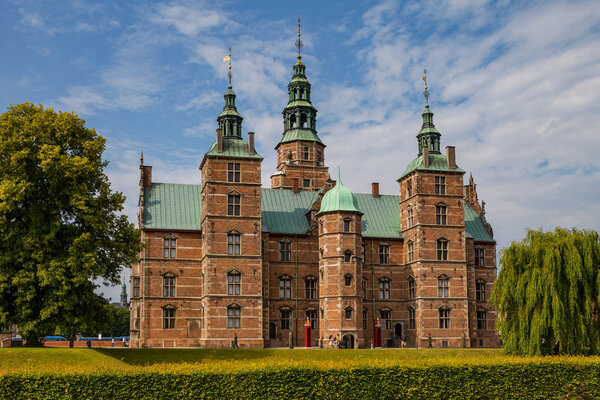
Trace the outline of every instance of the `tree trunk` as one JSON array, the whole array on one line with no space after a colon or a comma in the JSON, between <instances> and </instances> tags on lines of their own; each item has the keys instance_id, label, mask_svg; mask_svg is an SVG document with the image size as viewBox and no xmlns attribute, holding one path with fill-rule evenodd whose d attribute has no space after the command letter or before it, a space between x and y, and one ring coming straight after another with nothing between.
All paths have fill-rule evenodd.
<instances>
[{"instance_id":1,"label":"tree trunk","mask_svg":"<svg viewBox=\"0 0 600 400\"><path fill-rule=\"evenodd\" d=\"M73 348L74 346L74 341L73 337L70 337L69 340L69 348Z\"/></svg>"},{"instance_id":2,"label":"tree trunk","mask_svg":"<svg viewBox=\"0 0 600 400\"><path fill-rule=\"evenodd\" d=\"M30 337L24 337L25 341L26 341L25 346L28 347L42 347L42 344L37 335L33 335Z\"/></svg>"}]
</instances>

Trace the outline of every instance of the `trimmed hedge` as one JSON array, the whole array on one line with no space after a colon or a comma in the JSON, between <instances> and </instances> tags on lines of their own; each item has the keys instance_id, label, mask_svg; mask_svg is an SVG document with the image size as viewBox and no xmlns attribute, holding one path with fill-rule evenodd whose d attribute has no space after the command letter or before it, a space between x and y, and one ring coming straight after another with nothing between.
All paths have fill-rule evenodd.
<instances>
[{"instance_id":1,"label":"trimmed hedge","mask_svg":"<svg viewBox=\"0 0 600 400\"><path fill-rule=\"evenodd\" d=\"M73 374L11 374L0 376L0 399L194 399L395 399L482 399L515 398L538 399L565 398L600 398L600 364L588 362L577 363L565 362L526 362L489 365L454 365L450 366L370 368L364 367L349 369L271 368L253 371L240 371L229 374L224 373L194 372L181 374L152 372Z\"/></svg>"}]
</instances>

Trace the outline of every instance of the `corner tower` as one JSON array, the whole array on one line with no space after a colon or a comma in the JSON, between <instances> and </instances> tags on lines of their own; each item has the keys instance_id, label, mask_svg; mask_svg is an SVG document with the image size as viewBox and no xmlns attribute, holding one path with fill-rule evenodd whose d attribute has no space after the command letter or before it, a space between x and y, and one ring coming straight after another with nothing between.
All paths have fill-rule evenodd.
<instances>
[{"instance_id":1,"label":"corner tower","mask_svg":"<svg viewBox=\"0 0 600 400\"><path fill-rule=\"evenodd\" d=\"M310 191L316 191L321 189L329 179L328 167L324 165L324 153L325 145L317 135L316 124L317 109L311 104L311 86L306 76L306 66L301 62L302 57L300 51L302 44L300 36L300 22L298 22L298 37L297 44L298 52L297 61L293 67L293 75L288 87L288 103L283 112L284 131L283 136L275 148L277 152L277 172L271 176L271 186L275 189L290 189Z\"/></svg>"}]
</instances>

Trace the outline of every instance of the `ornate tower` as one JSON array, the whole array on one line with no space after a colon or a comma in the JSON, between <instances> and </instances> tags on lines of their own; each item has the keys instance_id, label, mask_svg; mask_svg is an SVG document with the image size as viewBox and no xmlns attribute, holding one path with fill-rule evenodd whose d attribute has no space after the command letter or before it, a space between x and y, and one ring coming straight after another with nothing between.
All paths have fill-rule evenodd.
<instances>
[{"instance_id":1,"label":"ornate tower","mask_svg":"<svg viewBox=\"0 0 600 400\"><path fill-rule=\"evenodd\" d=\"M300 20L298 26L298 38L297 42L298 52L297 61L293 67L293 76L288 86L288 103L283 112L284 131L282 138L275 148L277 152L277 172L271 176L271 187L278 189L292 189L313 191L321 189L329 178L328 168L324 164L324 152L325 146L318 136L316 128L316 119L317 109L311 104L311 85L306 77L306 66L302 63L300 50L302 46L302 42L300 38Z\"/></svg>"},{"instance_id":2,"label":"ornate tower","mask_svg":"<svg viewBox=\"0 0 600 400\"><path fill-rule=\"evenodd\" d=\"M224 95L225 103L222 113L217 118L219 127L216 140L204 157L200 166L202 172L201 207L202 253L201 294L201 345L208 347L228 347L236 335L241 347L263 347L262 311L261 208L261 163L263 158L254 150L254 132L248 132L248 142L242 138L242 117L237 111L235 104L235 94L232 89L230 72L228 88Z\"/></svg>"},{"instance_id":3,"label":"ornate tower","mask_svg":"<svg viewBox=\"0 0 600 400\"><path fill-rule=\"evenodd\" d=\"M320 336L323 340L327 341L329 337L339 335L349 348L363 347L364 343L362 324L362 298L361 294L362 278L361 241L362 243L361 224L362 213L359 208L357 198L349 189L342 185L339 176L336 185L324 195L318 215L320 256L319 260Z\"/></svg>"},{"instance_id":4,"label":"ornate tower","mask_svg":"<svg viewBox=\"0 0 600 400\"><path fill-rule=\"evenodd\" d=\"M408 285L410 294L407 305L409 315L415 315L417 323L414 329L407 330L407 334L416 337L417 346L428 346L430 336L434 347L458 347L469 343L466 245L463 196L463 170L456 165L454 147L446 147L446 156L440 153L440 135L433 122L433 114L429 107L426 77L424 76L426 104L422 116L423 120L422 127L417 136L418 144L418 157L411 162L398 180L400 185L401 231L404 238L404 258L409 269Z\"/></svg>"}]
</instances>

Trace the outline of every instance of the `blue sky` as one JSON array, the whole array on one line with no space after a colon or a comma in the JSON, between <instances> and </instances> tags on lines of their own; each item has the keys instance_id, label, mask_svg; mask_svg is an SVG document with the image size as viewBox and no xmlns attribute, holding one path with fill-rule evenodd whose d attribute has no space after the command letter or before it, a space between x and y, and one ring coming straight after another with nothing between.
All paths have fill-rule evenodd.
<instances>
[{"instance_id":1,"label":"blue sky","mask_svg":"<svg viewBox=\"0 0 600 400\"><path fill-rule=\"evenodd\" d=\"M357 192L368 192L371 182L380 181L382 193L398 194L397 179L417 153L416 139L423 107L422 68L427 65L434 121L442 134L442 145L456 145L458 166L472 172L500 248L523 237L526 228L578 227L600 230L600 112L600 4L596 1L393 1L295 2L268 1L218 2L188 1L157 2L19 1L4 0L0 18L0 106L29 101L77 113L108 140L105 156L110 162L107 172L114 188L127 194L126 214L135 222L139 173L139 153L143 149L146 164L152 165L155 182L200 183L199 162L212 142L227 83L225 57L228 46L233 48L233 84L239 110L244 117L244 133L255 130L258 150L263 156L263 185L276 168L274 147L283 131L281 112L287 101L286 89L295 59L296 19L302 17L303 57L313 89L312 100L319 111L317 127L326 147L326 162L332 169L341 168L345 184ZM104 291L117 299L118 288Z\"/></svg>"}]
</instances>

